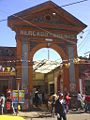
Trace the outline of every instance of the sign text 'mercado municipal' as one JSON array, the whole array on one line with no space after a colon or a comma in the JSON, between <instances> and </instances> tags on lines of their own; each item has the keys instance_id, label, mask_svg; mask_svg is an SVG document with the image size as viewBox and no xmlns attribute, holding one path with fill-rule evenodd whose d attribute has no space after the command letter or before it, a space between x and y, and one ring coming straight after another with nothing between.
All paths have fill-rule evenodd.
<instances>
[{"instance_id":1,"label":"sign text 'mercado municipal'","mask_svg":"<svg viewBox=\"0 0 90 120\"><path fill-rule=\"evenodd\" d=\"M76 36L72 34L58 34L47 32L33 31L29 31L21 30L20 33L20 35L23 35L35 37L35 36L38 37L51 37L60 38L63 39L61 38L66 39L76 39Z\"/></svg>"}]
</instances>

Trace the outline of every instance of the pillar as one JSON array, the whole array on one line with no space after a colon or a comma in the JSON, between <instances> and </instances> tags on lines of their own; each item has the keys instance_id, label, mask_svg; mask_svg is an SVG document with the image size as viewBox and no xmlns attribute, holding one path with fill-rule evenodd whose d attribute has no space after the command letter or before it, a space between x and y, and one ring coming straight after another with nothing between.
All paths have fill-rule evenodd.
<instances>
[{"instance_id":1,"label":"pillar","mask_svg":"<svg viewBox=\"0 0 90 120\"><path fill-rule=\"evenodd\" d=\"M30 47L30 41L29 39L28 46L28 56L29 62L28 66L29 64L28 70L29 74L28 75L28 88L29 92L32 92L33 86L33 64L32 51L31 52L32 49Z\"/></svg>"},{"instance_id":2,"label":"pillar","mask_svg":"<svg viewBox=\"0 0 90 120\"><path fill-rule=\"evenodd\" d=\"M62 77L63 75L63 88L64 92L69 92L70 90L69 83L70 85L69 80L69 68L64 66L63 67L63 72Z\"/></svg>"},{"instance_id":3,"label":"pillar","mask_svg":"<svg viewBox=\"0 0 90 120\"><path fill-rule=\"evenodd\" d=\"M33 63L34 62L30 61L29 66L29 70L28 83L28 91L31 92L32 92L33 86Z\"/></svg>"},{"instance_id":4,"label":"pillar","mask_svg":"<svg viewBox=\"0 0 90 120\"><path fill-rule=\"evenodd\" d=\"M17 55L16 62L16 89L18 89L18 85L19 83L21 88L22 75L22 66L21 62L22 56L21 57L22 53L22 37L20 36L16 36L16 43L17 41L16 50L16 57Z\"/></svg>"},{"instance_id":5,"label":"pillar","mask_svg":"<svg viewBox=\"0 0 90 120\"><path fill-rule=\"evenodd\" d=\"M74 50L72 45L68 45L67 47L68 51L68 57L70 64L69 71L69 75L70 87L70 91L71 93L76 92L76 87L75 74L74 61L73 63L74 59Z\"/></svg>"},{"instance_id":6,"label":"pillar","mask_svg":"<svg viewBox=\"0 0 90 120\"><path fill-rule=\"evenodd\" d=\"M76 86L76 90L79 91L80 91L79 80L79 64L75 64L74 67L75 65L75 74Z\"/></svg>"},{"instance_id":7,"label":"pillar","mask_svg":"<svg viewBox=\"0 0 90 120\"><path fill-rule=\"evenodd\" d=\"M28 68L28 60L29 62L28 57L28 41L26 37L23 37L22 42L22 89L28 89L28 73L29 75Z\"/></svg>"}]
</instances>

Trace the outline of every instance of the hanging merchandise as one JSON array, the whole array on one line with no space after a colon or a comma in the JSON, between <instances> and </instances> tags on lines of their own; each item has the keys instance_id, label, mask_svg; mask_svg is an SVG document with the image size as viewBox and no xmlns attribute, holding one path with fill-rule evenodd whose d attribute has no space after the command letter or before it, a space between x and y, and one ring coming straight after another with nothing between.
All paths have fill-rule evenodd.
<instances>
[{"instance_id":1,"label":"hanging merchandise","mask_svg":"<svg viewBox=\"0 0 90 120\"><path fill-rule=\"evenodd\" d=\"M13 90L12 93L12 98L13 102L15 102L24 103L25 99L25 94L24 90Z\"/></svg>"}]
</instances>

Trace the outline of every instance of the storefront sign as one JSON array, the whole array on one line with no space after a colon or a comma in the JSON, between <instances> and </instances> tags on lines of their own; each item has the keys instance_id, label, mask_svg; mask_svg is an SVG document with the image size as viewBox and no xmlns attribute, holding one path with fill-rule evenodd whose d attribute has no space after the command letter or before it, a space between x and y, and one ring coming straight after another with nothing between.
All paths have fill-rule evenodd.
<instances>
[{"instance_id":1,"label":"storefront sign","mask_svg":"<svg viewBox=\"0 0 90 120\"><path fill-rule=\"evenodd\" d=\"M21 30L20 33L20 35L23 35L35 37L52 37L64 39L76 39L76 36L72 34L58 34L57 32L57 34L49 32L45 32L35 31L27 31Z\"/></svg>"}]
</instances>

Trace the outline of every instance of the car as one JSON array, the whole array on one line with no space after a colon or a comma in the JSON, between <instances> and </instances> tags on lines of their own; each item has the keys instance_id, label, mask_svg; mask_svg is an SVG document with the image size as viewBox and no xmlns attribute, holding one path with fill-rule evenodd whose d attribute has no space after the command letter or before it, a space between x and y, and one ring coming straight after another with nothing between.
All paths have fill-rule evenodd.
<instances>
[{"instance_id":1,"label":"car","mask_svg":"<svg viewBox=\"0 0 90 120\"><path fill-rule=\"evenodd\" d=\"M0 115L0 120L25 120L23 117L11 115Z\"/></svg>"}]
</instances>

